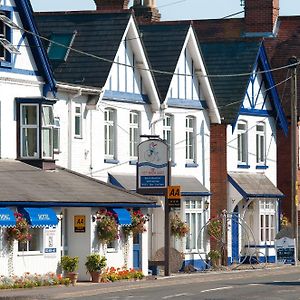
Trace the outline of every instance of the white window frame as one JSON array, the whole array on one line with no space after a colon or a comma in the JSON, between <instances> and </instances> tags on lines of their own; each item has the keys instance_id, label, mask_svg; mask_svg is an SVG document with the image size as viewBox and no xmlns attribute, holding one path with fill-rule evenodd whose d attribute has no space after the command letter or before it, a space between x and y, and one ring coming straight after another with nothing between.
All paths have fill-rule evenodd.
<instances>
[{"instance_id":1,"label":"white window frame","mask_svg":"<svg viewBox=\"0 0 300 300\"><path fill-rule=\"evenodd\" d=\"M58 117L54 117L53 135L53 149L54 153L59 153L60 151L60 118ZM55 149L55 139L57 139L57 146Z\"/></svg>"},{"instance_id":2,"label":"white window frame","mask_svg":"<svg viewBox=\"0 0 300 300\"><path fill-rule=\"evenodd\" d=\"M265 165L266 163L266 126L264 122L260 122L256 124L256 163L259 165Z\"/></svg>"},{"instance_id":3,"label":"white window frame","mask_svg":"<svg viewBox=\"0 0 300 300\"><path fill-rule=\"evenodd\" d=\"M24 254L28 253L32 254L36 253L37 254L43 253L43 240L44 228L35 227L31 227L28 232L32 235L32 239L24 243L22 243L18 242L18 250L19 254L20 252ZM36 238L38 244L36 249L31 250L30 248L32 244L32 243L35 239Z\"/></svg>"},{"instance_id":4,"label":"white window frame","mask_svg":"<svg viewBox=\"0 0 300 300\"><path fill-rule=\"evenodd\" d=\"M140 113L137 111L130 111L129 116L129 155L131 159L137 159L138 154L137 151L137 147L140 142Z\"/></svg>"},{"instance_id":5,"label":"white window frame","mask_svg":"<svg viewBox=\"0 0 300 300\"><path fill-rule=\"evenodd\" d=\"M116 141L116 110L111 108L106 108L104 111L104 157L107 159L115 159ZM112 118L106 118L109 117L112 116ZM111 146L110 148L110 144L111 142ZM112 137L111 135L112 132Z\"/></svg>"},{"instance_id":6,"label":"white window frame","mask_svg":"<svg viewBox=\"0 0 300 300\"><path fill-rule=\"evenodd\" d=\"M163 120L163 140L165 140L169 148L169 159L172 161L174 161L174 116L171 114L166 114Z\"/></svg>"},{"instance_id":7,"label":"white window frame","mask_svg":"<svg viewBox=\"0 0 300 300\"><path fill-rule=\"evenodd\" d=\"M237 123L237 159L239 164L242 164L247 165L248 163L248 124L246 121L242 121L242 120ZM245 128L240 128L243 126Z\"/></svg>"},{"instance_id":8,"label":"white window frame","mask_svg":"<svg viewBox=\"0 0 300 300\"><path fill-rule=\"evenodd\" d=\"M43 153L42 157L45 158L53 158L54 149L53 146L53 132L54 122L53 107L50 105L42 105L42 113L41 111L42 123L41 135L42 141L42 153ZM44 136L43 134L45 130L49 131L50 135L50 143L49 147L50 151L50 155L48 156L45 155L44 148L44 142L43 140ZM50 113L48 123L47 120L45 118L45 113L44 115L45 109L45 108L49 108L50 109Z\"/></svg>"},{"instance_id":9,"label":"white window frame","mask_svg":"<svg viewBox=\"0 0 300 300\"><path fill-rule=\"evenodd\" d=\"M187 116L185 119L185 124L186 152L186 162L189 163L196 163L196 136L195 132L196 124L196 118L193 116ZM190 122L191 120L192 124L190 126Z\"/></svg>"},{"instance_id":10,"label":"white window frame","mask_svg":"<svg viewBox=\"0 0 300 300\"><path fill-rule=\"evenodd\" d=\"M276 223L276 201L272 200L264 199L266 200L260 200L259 203L259 239L261 244L274 244L275 237L276 231L275 233Z\"/></svg>"},{"instance_id":11,"label":"white window frame","mask_svg":"<svg viewBox=\"0 0 300 300\"><path fill-rule=\"evenodd\" d=\"M201 229L206 222L206 212L204 208L205 197L195 199L191 198L192 199L185 199L184 204L185 202L185 211L184 209L185 217L185 221L189 226L190 229L188 234L185 239L185 251L190 252L197 252L199 247L197 246L204 245L203 237L200 238L201 240L198 239L198 235ZM197 244L200 242L200 245Z\"/></svg>"},{"instance_id":12,"label":"white window frame","mask_svg":"<svg viewBox=\"0 0 300 300\"><path fill-rule=\"evenodd\" d=\"M76 103L74 107L74 137L77 138L82 138L82 122L83 124L82 105L77 103ZM77 134L76 129L76 124L77 120L79 123L79 131ZM76 110L79 109L79 111Z\"/></svg>"},{"instance_id":13,"label":"white window frame","mask_svg":"<svg viewBox=\"0 0 300 300\"><path fill-rule=\"evenodd\" d=\"M39 104L25 103L21 103L20 106L20 153L20 157L25 159L35 159L40 158L40 152L39 154L40 144L40 133L39 114L40 114L39 109L40 105ZM37 145L36 144L37 150L36 148L37 152L34 156L25 155L23 152L24 149L23 144L24 142L23 129L35 129L36 131ZM23 107L34 106L36 107L36 124L22 124L24 123L23 116Z\"/></svg>"}]
</instances>

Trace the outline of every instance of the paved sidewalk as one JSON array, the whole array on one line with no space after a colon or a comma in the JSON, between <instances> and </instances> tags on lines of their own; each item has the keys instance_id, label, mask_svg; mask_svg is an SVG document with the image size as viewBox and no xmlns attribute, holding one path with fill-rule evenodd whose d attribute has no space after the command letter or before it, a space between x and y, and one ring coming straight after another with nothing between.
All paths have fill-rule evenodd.
<instances>
[{"instance_id":1,"label":"paved sidewalk","mask_svg":"<svg viewBox=\"0 0 300 300\"><path fill-rule=\"evenodd\" d=\"M252 269L251 267L247 269L243 266L243 270L221 270L200 272L188 273L181 273L173 274L169 277L159 276L152 276L148 277L144 280L138 281L122 281L110 283L102 283L80 282L73 286L64 286L42 287L27 289L5 290L0 290L0 299L15 300L58 299L73 299L78 298L85 299L85 297L94 295L111 293L125 290L145 288L152 288L166 283L166 280L171 285L187 279L191 282L195 281L196 283L212 280L216 280L221 276L230 276L236 274L242 277L245 272L269 272L273 271L284 272L291 271L300 273L300 266L292 266L288 265L276 266L274 263L272 266L268 266L263 269Z\"/></svg>"}]
</instances>

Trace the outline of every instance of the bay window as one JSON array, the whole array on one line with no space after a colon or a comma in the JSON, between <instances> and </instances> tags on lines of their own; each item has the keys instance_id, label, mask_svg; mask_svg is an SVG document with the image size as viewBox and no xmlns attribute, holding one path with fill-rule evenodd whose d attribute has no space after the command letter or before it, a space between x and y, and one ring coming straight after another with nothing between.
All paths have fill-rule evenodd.
<instances>
[{"instance_id":1,"label":"bay window","mask_svg":"<svg viewBox=\"0 0 300 300\"><path fill-rule=\"evenodd\" d=\"M53 152L54 148L53 139L53 129L55 126L54 121L52 101L49 100L44 103L36 101L25 101L26 99L17 100L18 106L17 106L18 136L18 157L21 159L31 160L42 159L53 159Z\"/></svg>"}]
</instances>

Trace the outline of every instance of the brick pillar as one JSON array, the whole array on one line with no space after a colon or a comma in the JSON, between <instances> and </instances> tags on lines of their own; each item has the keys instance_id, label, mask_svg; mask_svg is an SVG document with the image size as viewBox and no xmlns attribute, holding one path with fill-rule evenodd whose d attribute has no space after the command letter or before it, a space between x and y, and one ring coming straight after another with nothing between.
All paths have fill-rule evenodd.
<instances>
[{"instance_id":1,"label":"brick pillar","mask_svg":"<svg viewBox=\"0 0 300 300\"><path fill-rule=\"evenodd\" d=\"M128 9L129 0L94 0L96 7L97 10L117 10Z\"/></svg>"},{"instance_id":2,"label":"brick pillar","mask_svg":"<svg viewBox=\"0 0 300 300\"><path fill-rule=\"evenodd\" d=\"M268 33L273 32L274 26L276 22L279 15L279 0L245 0L245 33Z\"/></svg>"},{"instance_id":3,"label":"brick pillar","mask_svg":"<svg viewBox=\"0 0 300 300\"><path fill-rule=\"evenodd\" d=\"M214 217L219 214L223 209L227 209L227 130L226 132L227 126L226 124L212 124L210 128L210 132L211 158L210 168L211 188L212 195L210 208L211 216Z\"/></svg>"},{"instance_id":4,"label":"brick pillar","mask_svg":"<svg viewBox=\"0 0 300 300\"><path fill-rule=\"evenodd\" d=\"M156 2L153 0L146 0L142 1L140 0L136 0L131 8L132 9L134 10L134 13L138 22L141 23L159 22L161 18L161 13L160 15L159 11L156 6Z\"/></svg>"}]
</instances>

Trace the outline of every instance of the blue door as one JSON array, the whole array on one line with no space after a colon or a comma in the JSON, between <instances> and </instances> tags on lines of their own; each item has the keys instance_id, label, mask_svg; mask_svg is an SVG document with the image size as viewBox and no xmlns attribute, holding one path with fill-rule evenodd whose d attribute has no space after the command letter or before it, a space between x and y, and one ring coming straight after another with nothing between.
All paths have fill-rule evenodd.
<instances>
[{"instance_id":1,"label":"blue door","mask_svg":"<svg viewBox=\"0 0 300 300\"><path fill-rule=\"evenodd\" d=\"M141 243L141 238L140 234L134 234L133 237L133 268L136 269L141 269L141 248L140 241Z\"/></svg>"},{"instance_id":2,"label":"blue door","mask_svg":"<svg viewBox=\"0 0 300 300\"><path fill-rule=\"evenodd\" d=\"M232 262L239 262L239 232L238 211L238 207L236 207L232 215Z\"/></svg>"}]
</instances>

